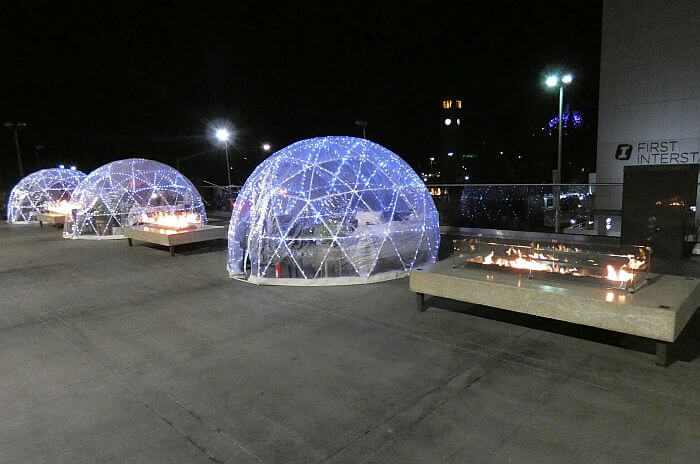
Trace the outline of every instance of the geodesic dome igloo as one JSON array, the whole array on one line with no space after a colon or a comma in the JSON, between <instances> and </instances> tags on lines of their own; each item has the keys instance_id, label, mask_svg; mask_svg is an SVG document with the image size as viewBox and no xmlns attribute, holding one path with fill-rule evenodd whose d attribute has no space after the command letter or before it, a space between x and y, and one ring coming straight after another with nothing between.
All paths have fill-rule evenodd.
<instances>
[{"instance_id":1,"label":"geodesic dome igloo","mask_svg":"<svg viewBox=\"0 0 700 464\"><path fill-rule=\"evenodd\" d=\"M74 169L60 168L52 168L37 171L23 178L11 191L8 202L7 211L7 221L11 223L17 223L35 220L37 215L44 212L47 205L70 201L73 191L86 176L83 172Z\"/></svg>"},{"instance_id":2,"label":"geodesic dome igloo","mask_svg":"<svg viewBox=\"0 0 700 464\"><path fill-rule=\"evenodd\" d=\"M234 207L228 236L229 244L227 267L231 276L258 283L297 285L325 285L362 283L401 277L412 268L423 264L435 262L440 240L437 210L425 184L407 163L386 148L367 140L351 137L322 137L299 141L277 152L261 163L249 177L238 196Z\"/></svg>"},{"instance_id":3,"label":"geodesic dome igloo","mask_svg":"<svg viewBox=\"0 0 700 464\"><path fill-rule=\"evenodd\" d=\"M192 183L174 168L152 160L133 158L111 162L91 172L75 189L72 199L75 209L67 216L63 235L70 238L123 238L123 228L132 226L129 220L132 209L137 208L142 211L146 208L153 208L162 211L170 209L175 211L196 213L203 223L207 222L205 208L200 195Z\"/></svg>"}]
</instances>

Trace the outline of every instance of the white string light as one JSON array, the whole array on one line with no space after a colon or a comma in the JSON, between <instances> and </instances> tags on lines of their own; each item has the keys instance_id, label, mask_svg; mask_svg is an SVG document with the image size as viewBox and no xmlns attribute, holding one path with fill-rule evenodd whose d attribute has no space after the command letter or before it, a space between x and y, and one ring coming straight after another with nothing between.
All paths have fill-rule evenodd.
<instances>
[{"instance_id":1,"label":"white string light","mask_svg":"<svg viewBox=\"0 0 700 464\"><path fill-rule=\"evenodd\" d=\"M229 232L229 253L227 266L231 276L244 277L249 266L251 280L275 279L274 283L294 284L293 280L317 281L331 284L351 281L366 281L384 274L399 276L416 266L436 261L440 235L437 209L424 183L405 161L387 149L368 140L351 137L322 137L297 142L274 154L258 166L247 180L234 206Z\"/></svg>"},{"instance_id":2,"label":"white string light","mask_svg":"<svg viewBox=\"0 0 700 464\"><path fill-rule=\"evenodd\" d=\"M36 220L37 215L44 212L49 204L54 204L70 201L72 193L76 187L86 176L83 172L74 169L58 168L38 170L23 178L12 190L9 197L7 211L7 221L11 223L26 222Z\"/></svg>"},{"instance_id":3,"label":"white string light","mask_svg":"<svg viewBox=\"0 0 700 464\"><path fill-rule=\"evenodd\" d=\"M198 192L189 180L172 167L155 161L137 158L110 162L90 173L75 189L72 200L77 208L66 217L64 236L71 238L91 237L104 238L114 238L123 237L122 228L132 226L128 218L141 217L144 209L153 208L161 212L170 210L180 213L195 213L205 224L206 216L204 204ZM132 209L138 209L139 214L129 216Z\"/></svg>"}]
</instances>

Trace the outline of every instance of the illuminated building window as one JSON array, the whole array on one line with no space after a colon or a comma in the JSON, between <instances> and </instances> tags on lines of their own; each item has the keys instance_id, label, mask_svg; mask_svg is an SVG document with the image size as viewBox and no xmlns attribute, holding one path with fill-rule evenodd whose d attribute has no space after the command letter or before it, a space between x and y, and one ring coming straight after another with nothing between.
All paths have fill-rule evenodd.
<instances>
[{"instance_id":1,"label":"illuminated building window","mask_svg":"<svg viewBox=\"0 0 700 464\"><path fill-rule=\"evenodd\" d=\"M444 100L442 104L443 109L447 109L451 108L453 103L452 100Z\"/></svg>"},{"instance_id":2,"label":"illuminated building window","mask_svg":"<svg viewBox=\"0 0 700 464\"><path fill-rule=\"evenodd\" d=\"M461 100L456 100L456 104L457 108L460 108L461 110L462 104Z\"/></svg>"}]
</instances>

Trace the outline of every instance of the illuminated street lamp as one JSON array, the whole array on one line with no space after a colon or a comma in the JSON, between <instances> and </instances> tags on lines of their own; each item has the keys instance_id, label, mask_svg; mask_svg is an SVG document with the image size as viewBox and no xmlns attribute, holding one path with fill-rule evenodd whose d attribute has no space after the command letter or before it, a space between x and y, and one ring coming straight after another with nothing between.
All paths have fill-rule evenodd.
<instances>
[{"instance_id":1,"label":"illuminated street lamp","mask_svg":"<svg viewBox=\"0 0 700 464\"><path fill-rule=\"evenodd\" d=\"M23 129L27 127L27 122L15 122L9 121L4 123L4 127L9 130L13 131L14 135L14 139L19 171L20 179L24 177L23 172L23 168L20 148L18 135L18 131Z\"/></svg>"},{"instance_id":2,"label":"illuminated street lamp","mask_svg":"<svg viewBox=\"0 0 700 464\"><path fill-rule=\"evenodd\" d=\"M433 172L433 164L435 160L435 157L431 157L429 158L430 162L430 173L432 176Z\"/></svg>"},{"instance_id":3,"label":"illuminated street lamp","mask_svg":"<svg viewBox=\"0 0 700 464\"><path fill-rule=\"evenodd\" d=\"M553 196L555 211L555 233L559 233L559 223L561 214L560 201L561 166L562 162L562 119L564 92L564 85L572 82L573 78L572 74L567 73L562 76L556 75L551 75L547 77L545 83L549 88L559 86L558 128L557 168L553 173Z\"/></svg>"},{"instance_id":4,"label":"illuminated street lamp","mask_svg":"<svg viewBox=\"0 0 700 464\"><path fill-rule=\"evenodd\" d=\"M225 154L226 158L227 172L228 186L232 186L231 178L229 157L228 150L228 144L231 135L229 131L225 128L221 128L216 130L215 135L219 142L223 143L224 145Z\"/></svg>"}]
</instances>

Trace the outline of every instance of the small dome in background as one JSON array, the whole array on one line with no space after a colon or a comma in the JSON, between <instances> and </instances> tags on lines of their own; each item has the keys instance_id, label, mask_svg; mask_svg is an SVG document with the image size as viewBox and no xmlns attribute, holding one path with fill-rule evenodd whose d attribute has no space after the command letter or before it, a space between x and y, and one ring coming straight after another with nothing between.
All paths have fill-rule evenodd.
<instances>
[{"instance_id":1,"label":"small dome in background","mask_svg":"<svg viewBox=\"0 0 700 464\"><path fill-rule=\"evenodd\" d=\"M231 276L247 277L249 281L293 285L325 285L359 283L400 277L415 266L435 262L440 241L438 215L434 203L424 183L406 162L386 148L365 139L350 137L323 137L299 141L275 153L259 165L247 180L234 205L229 232L228 270Z\"/></svg>"},{"instance_id":2,"label":"small dome in background","mask_svg":"<svg viewBox=\"0 0 700 464\"><path fill-rule=\"evenodd\" d=\"M152 207L162 211L169 209L197 213L204 224L206 220L205 207L198 191L190 181L174 168L155 161L137 158L132 158L109 163L91 172L75 190L73 195L74 211L66 220L64 236L74 238L88 237L107 238L123 237L122 228L130 226L129 219L132 208L139 208L139 212L145 208Z\"/></svg>"},{"instance_id":3,"label":"small dome in background","mask_svg":"<svg viewBox=\"0 0 700 464\"><path fill-rule=\"evenodd\" d=\"M44 212L49 205L70 201L73 192L76 187L86 176L83 172L74 169L60 168L51 168L37 171L23 178L12 190L9 197L7 211L7 221L11 223L24 222L35 220L37 215Z\"/></svg>"}]
</instances>

